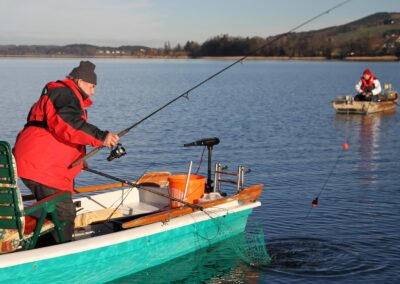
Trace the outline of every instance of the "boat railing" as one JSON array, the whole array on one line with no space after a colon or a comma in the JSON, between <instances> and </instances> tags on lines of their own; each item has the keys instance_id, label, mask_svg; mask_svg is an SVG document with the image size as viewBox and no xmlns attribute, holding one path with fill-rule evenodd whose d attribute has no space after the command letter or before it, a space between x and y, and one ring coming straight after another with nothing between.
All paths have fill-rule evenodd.
<instances>
[{"instance_id":1,"label":"boat railing","mask_svg":"<svg viewBox=\"0 0 400 284\"><path fill-rule=\"evenodd\" d=\"M214 186L213 191L216 192L221 192L221 183L225 183L237 185L236 186L237 193L241 191L245 188L244 183L244 176L251 171L250 169L245 167L241 165L238 166L237 172L230 172L225 170L229 167L225 166L224 166L220 163L216 163L215 168L214 182ZM228 178L230 177L236 177L236 179Z\"/></svg>"}]
</instances>

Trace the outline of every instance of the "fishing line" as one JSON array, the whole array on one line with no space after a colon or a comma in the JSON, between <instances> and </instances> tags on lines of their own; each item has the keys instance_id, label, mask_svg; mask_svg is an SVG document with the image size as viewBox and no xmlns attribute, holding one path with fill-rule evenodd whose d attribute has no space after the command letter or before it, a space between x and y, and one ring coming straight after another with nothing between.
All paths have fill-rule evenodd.
<instances>
[{"instance_id":1,"label":"fishing line","mask_svg":"<svg viewBox=\"0 0 400 284\"><path fill-rule=\"evenodd\" d=\"M123 196L118 198L108 207L107 207L103 205L99 202L93 199L89 196L87 198L97 204L105 208L112 208L117 202L121 202L119 204L106 219L101 225L104 227L108 228L111 231L115 230L114 229L112 226L108 225L113 215L119 208L123 203L126 198L127 198L134 188L132 187L127 190L127 193L123 193L122 195ZM144 175L146 171L145 170L142 176ZM138 181L140 179L139 177Z\"/></svg>"},{"instance_id":2,"label":"fishing line","mask_svg":"<svg viewBox=\"0 0 400 284\"><path fill-rule=\"evenodd\" d=\"M230 226L225 222L223 222L217 219L219 217L224 217L228 215L229 213L229 209L218 207L213 207L209 209L217 209L214 211L225 211L225 215L221 214L222 215L217 215L219 214L215 212L211 212L212 211L208 209L201 211L205 214L217 225L218 229L214 236L210 238L211 237L202 236L198 233L197 233L199 237L208 241L210 241L216 238L219 234L221 230L221 227L224 226L230 230L232 231L235 227ZM242 213L235 213L242 217L245 215ZM215 217L214 218L211 214L213 213L217 216ZM192 216L191 216L194 221L196 221L196 219Z\"/></svg>"},{"instance_id":3,"label":"fishing line","mask_svg":"<svg viewBox=\"0 0 400 284\"><path fill-rule=\"evenodd\" d=\"M123 183L151 193L164 197L173 201L175 201L183 204L193 209L203 211L204 208L198 205L190 203L185 201L163 193L156 191L148 187L135 183L107 174L103 172L98 171L91 168L86 167L82 169L89 172L90 172L94 174L114 180Z\"/></svg>"},{"instance_id":4,"label":"fishing line","mask_svg":"<svg viewBox=\"0 0 400 284\"><path fill-rule=\"evenodd\" d=\"M118 198L115 202L108 207L111 208L120 200L120 203L115 208L113 211L106 220L105 223L108 223L111 219L113 215L122 205L126 198L127 198L134 188L135 187L132 187L128 189L126 194L124 193L122 193L122 197ZM138 181L145 175L146 171L146 169L143 173L137 180Z\"/></svg>"},{"instance_id":5,"label":"fishing line","mask_svg":"<svg viewBox=\"0 0 400 284\"><path fill-rule=\"evenodd\" d=\"M204 155L205 153L206 147L204 147L202 151L202 155L201 153L199 164L197 170L195 171L195 175L197 175L201 167L203 160Z\"/></svg>"},{"instance_id":6,"label":"fishing line","mask_svg":"<svg viewBox=\"0 0 400 284\"><path fill-rule=\"evenodd\" d=\"M253 232L252 235L245 231L224 240L237 255L244 262L251 266L263 266L271 264L271 258L267 251L264 233L261 225L257 224L258 233ZM229 213L229 209L218 207L212 208L225 211L225 215L212 212L203 211L217 227L217 231L213 237L202 236L197 229L198 224L193 216L191 216L195 223L195 230L198 237L209 242L217 238L221 231L223 226L229 230L229 232L237 231L237 228L229 225L221 218L225 218ZM241 218L247 218L247 214L245 213L235 212ZM216 217L212 217L211 213L215 213Z\"/></svg>"},{"instance_id":7,"label":"fishing line","mask_svg":"<svg viewBox=\"0 0 400 284\"><path fill-rule=\"evenodd\" d=\"M220 74L234 66L239 63L241 63L251 55L265 48L275 42L281 39L291 33L308 24L338 8L352 1L353 0L346 0L328 9L304 22L285 33L272 38L266 43L262 46L251 51L246 55L240 58L202 81L184 92L153 112L143 118L129 127L119 132L117 136L121 137L128 133L129 131L159 112L179 99L184 97L188 98L190 92L191 92L207 82L218 76ZM98 152L106 146L101 146L95 148L84 156L71 164L70 168L77 166L77 165L96 154Z\"/></svg>"},{"instance_id":8,"label":"fishing line","mask_svg":"<svg viewBox=\"0 0 400 284\"><path fill-rule=\"evenodd\" d=\"M332 168L320 191L316 197L312 200L311 205L312 205L307 214L306 218L309 218L308 217L310 213L313 208L318 206L320 196L325 189L325 188L333 173L336 168L337 165L344 152L348 150L349 148L349 143L348 145L349 139L349 131L352 127L352 121L350 117L348 112L346 115L346 125L345 130L344 145L343 143L342 149L338 155ZM349 126L349 122L350 120L350 124Z\"/></svg>"},{"instance_id":9,"label":"fishing line","mask_svg":"<svg viewBox=\"0 0 400 284\"><path fill-rule=\"evenodd\" d=\"M333 167L332 168L320 191L317 196L313 199L311 208L310 209L307 214L306 218L308 217L312 209L313 208L317 206L318 206L319 198L322 193L325 189L326 185L327 184L335 169L339 160L341 157L343 152L340 152L336 159L336 160Z\"/></svg>"}]
</instances>

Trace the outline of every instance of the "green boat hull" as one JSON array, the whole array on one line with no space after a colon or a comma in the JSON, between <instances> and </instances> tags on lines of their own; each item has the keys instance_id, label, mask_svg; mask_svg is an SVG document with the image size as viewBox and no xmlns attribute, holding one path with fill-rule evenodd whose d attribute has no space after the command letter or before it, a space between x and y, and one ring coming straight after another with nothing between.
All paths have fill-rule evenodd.
<instances>
[{"instance_id":1,"label":"green boat hull","mask_svg":"<svg viewBox=\"0 0 400 284\"><path fill-rule=\"evenodd\" d=\"M107 246L81 252L13 266L0 269L0 283L98 283L104 283L163 263L178 257L208 246L240 233L244 231L248 217L253 209L247 209L242 211L195 223L139 238ZM55 251L58 246L54 246Z\"/></svg>"}]
</instances>

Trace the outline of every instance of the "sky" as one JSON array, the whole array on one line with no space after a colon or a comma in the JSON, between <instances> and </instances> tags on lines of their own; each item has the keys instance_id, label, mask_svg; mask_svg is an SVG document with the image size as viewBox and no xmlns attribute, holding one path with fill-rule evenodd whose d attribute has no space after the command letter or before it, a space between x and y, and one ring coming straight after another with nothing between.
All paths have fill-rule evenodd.
<instances>
[{"instance_id":1,"label":"sky","mask_svg":"<svg viewBox=\"0 0 400 284\"><path fill-rule=\"evenodd\" d=\"M167 41L173 46L179 43L183 45L189 40L201 43L212 37L224 34L245 37L259 36L264 37L286 32L326 10L342 2L344 0L79 0L60 1L56 0L0 0L0 44L61 45L81 43L103 46L142 45L153 47L163 47ZM351 2L325 15L302 28L298 31L313 30L347 23L377 12L400 12L400 0L351 0Z\"/></svg>"}]
</instances>

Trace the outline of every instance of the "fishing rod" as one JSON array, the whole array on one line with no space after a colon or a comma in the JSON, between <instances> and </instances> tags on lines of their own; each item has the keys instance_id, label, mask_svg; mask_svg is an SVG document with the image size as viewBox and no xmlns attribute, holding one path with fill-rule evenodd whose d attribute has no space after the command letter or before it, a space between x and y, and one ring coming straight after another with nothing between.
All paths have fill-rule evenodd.
<instances>
[{"instance_id":1,"label":"fishing rod","mask_svg":"<svg viewBox=\"0 0 400 284\"><path fill-rule=\"evenodd\" d=\"M188 98L189 93L196 89L207 82L211 80L220 74L248 58L251 54L255 54L256 52L261 50L291 33L308 24L338 8L352 1L353 0L346 0L328 9L304 22L285 33L272 38L266 43L262 46L253 50L246 55L240 58L202 81L184 92L167 103L127 128L119 132L117 135L121 137L128 133L129 131L148 119L157 113L181 98L185 97ZM106 146L100 146L95 148L84 156L80 158L70 165L70 168L74 167L91 157ZM119 156L114 153L115 157L119 158ZM112 156L113 152L109 155Z\"/></svg>"},{"instance_id":2,"label":"fishing rod","mask_svg":"<svg viewBox=\"0 0 400 284\"><path fill-rule=\"evenodd\" d=\"M86 167L84 167L83 170L104 177L126 184L151 193L164 197L173 201L175 201L183 204L193 209L203 211L203 207L195 204L190 203L180 199L155 191L154 190L150 188L137 183L134 183L127 180L124 180L120 178L110 175L106 173L102 172Z\"/></svg>"}]
</instances>

